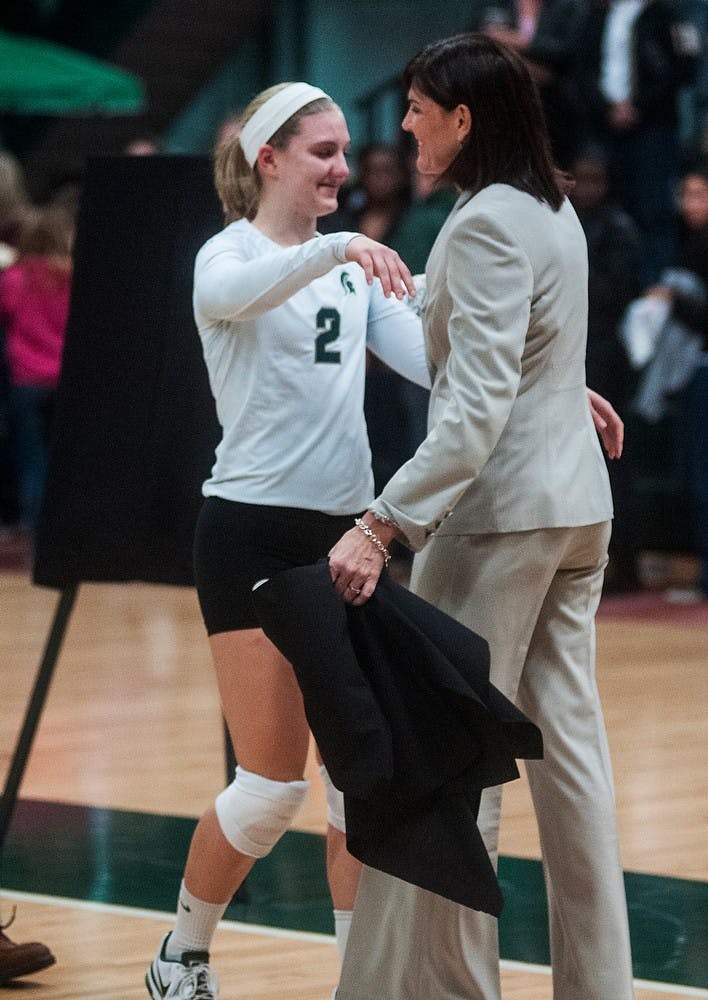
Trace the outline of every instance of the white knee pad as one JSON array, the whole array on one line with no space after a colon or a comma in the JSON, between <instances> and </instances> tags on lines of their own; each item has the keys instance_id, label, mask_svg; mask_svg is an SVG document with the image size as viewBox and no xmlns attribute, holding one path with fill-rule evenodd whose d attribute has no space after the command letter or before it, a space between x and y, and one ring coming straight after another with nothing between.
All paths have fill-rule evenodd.
<instances>
[{"instance_id":1,"label":"white knee pad","mask_svg":"<svg viewBox=\"0 0 708 1000\"><path fill-rule=\"evenodd\" d=\"M247 771L237 765L235 780L216 798L215 807L218 820L225 837L236 850L245 855L257 858L265 857L289 826L306 796L309 785L309 780L286 782L275 781Z\"/></svg>"},{"instance_id":2,"label":"white knee pad","mask_svg":"<svg viewBox=\"0 0 708 1000\"><path fill-rule=\"evenodd\" d=\"M328 823L336 829L344 833L346 831L343 793L334 786L325 766L320 764L319 771L323 781L325 790L327 805L327 815Z\"/></svg>"}]
</instances>

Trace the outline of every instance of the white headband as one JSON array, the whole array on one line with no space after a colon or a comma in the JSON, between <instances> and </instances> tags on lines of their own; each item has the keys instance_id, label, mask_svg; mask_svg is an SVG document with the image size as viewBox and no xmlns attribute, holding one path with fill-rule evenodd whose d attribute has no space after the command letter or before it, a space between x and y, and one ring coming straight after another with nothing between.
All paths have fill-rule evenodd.
<instances>
[{"instance_id":1,"label":"white headband","mask_svg":"<svg viewBox=\"0 0 708 1000\"><path fill-rule=\"evenodd\" d=\"M298 82L283 88L266 101L245 124L240 134L240 143L247 161L252 169L255 165L259 150L294 113L313 101L330 96L323 91L306 83Z\"/></svg>"}]
</instances>

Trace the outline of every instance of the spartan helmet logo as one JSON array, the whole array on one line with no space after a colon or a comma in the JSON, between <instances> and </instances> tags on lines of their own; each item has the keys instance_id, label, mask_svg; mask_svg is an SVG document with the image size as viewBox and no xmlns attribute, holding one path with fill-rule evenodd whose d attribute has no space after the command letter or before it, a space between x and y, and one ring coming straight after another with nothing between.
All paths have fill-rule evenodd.
<instances>
[{"instance_id":1,"label":"spartan helmet logo","mask_svg":"<svg viewBox=\"0 0 708 1000\"><path fill-rule=\"evenodd\" d=\"M353 283L347 271L343 271L340 276L340 281L343 288L346 294L357 294Z\"/></svg>"}]
</instances>

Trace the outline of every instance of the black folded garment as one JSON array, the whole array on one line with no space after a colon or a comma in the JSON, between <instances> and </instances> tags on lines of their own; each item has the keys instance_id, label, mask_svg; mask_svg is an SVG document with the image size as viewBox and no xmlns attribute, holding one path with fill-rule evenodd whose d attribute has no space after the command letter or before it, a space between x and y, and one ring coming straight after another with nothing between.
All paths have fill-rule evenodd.
<instances>
[{"instance_id":1,"label":"black folded garment","mask_svg":"<svg viewBox=\"0 0 708 1000\"><path fill-rule=\"evenodd\" d=\"M253 602L265 633L293 665L303 696L308 721L332 781L344 794L348 850L363 863L467 906L498 916L503 904L501 891L476 823L481 789L519 777L515 758L542 758L542 739L539 729L489 682L489 647L484 639L384 575L370 601L357 608L345 604L333 588L326 561L314 565L285 571L255 589Z\"/></svg>"}]
</instances>

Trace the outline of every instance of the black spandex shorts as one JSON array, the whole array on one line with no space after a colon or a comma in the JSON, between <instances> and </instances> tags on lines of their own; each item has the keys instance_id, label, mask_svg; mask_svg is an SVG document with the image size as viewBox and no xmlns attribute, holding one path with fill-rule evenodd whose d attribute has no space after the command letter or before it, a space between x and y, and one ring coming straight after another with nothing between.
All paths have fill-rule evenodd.
<instances>
[{"instance_id":1,"label":"black spandex shorts","mask_svg":"<svg viewBox=\"0 0 708 1000\"><path fill-rule=\"evenodd\" d=\"M208 634L260 627L251 604L251 591L255 583L286 569L314 563L323 558L342 535L353 526L354 515L334 516L310 510L240 503L209 496L203 503L197 522L194 546L195 577L200 606Z\"/></svg>"}]
</instances>

